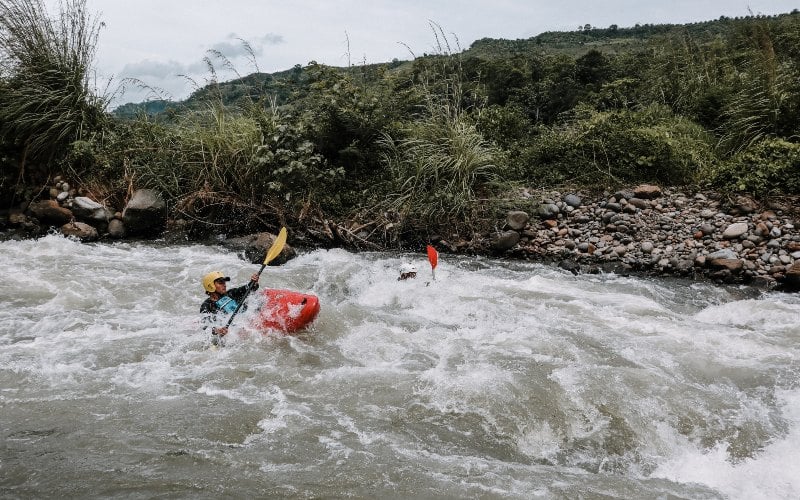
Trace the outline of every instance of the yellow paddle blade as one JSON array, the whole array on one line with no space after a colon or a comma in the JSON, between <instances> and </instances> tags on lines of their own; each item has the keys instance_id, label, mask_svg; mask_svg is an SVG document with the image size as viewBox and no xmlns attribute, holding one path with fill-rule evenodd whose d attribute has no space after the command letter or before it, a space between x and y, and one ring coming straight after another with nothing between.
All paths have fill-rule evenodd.
<instances>
[{"instance_id":1,"label":"yellow paddle blade","mask_svg":"<svg viewBox=\"0 0 800 500\"><path fill-rule=\"evenodd\" d=\"M269 249L267 253L264 261L264 265L268 264L268 263L274 259L280 254L284 247L286 242L287 236L287 232L285 227L282 227L278 235L273 243Z\"/></svg>"}]
</instances>

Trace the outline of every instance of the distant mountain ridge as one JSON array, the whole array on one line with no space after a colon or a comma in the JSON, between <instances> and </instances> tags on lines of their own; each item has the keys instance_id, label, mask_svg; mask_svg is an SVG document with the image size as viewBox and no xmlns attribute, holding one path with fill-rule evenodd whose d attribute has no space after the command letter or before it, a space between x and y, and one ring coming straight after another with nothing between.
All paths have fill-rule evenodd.
<instances>
[{"instance_id":1,"label":"distant mountain ridge","mask_svg":"<svg viewBox=\"0 0 800 500\"><path fill-rule=\"evenodd\" d=\"M493 60L511 58L534 54L563 54L578 58L592 50L608 53L634 52L643 50L644 42L677 32L682 32L701 43L709 42L716 37L728 32L737 24L755 22L765 19L774 19L800 14L799 10L794 8L793 12L771 16L757 15L731 18L722 15L719 19L685 24L646 24L620 28L616 24L603 29L587 25L578 30L544 32L531 38L514 40L506 39L483 38L473 42L469 48L459 53L460 57ZM266 95L273 96L279 104L285 104L295 98L307 81L307 70L298 63L291 69L270 73L253 73L244 77L205 86L194 91L187 99L180 101L158 99L135 103L126 103L113 110L111 114L124 119L133 119L142 114L162 120L165 115L190 111L196 109L214 92L218 90L224 104L232 105L245 96L256 98ZM338 70L354 72L379 68L392 69L410 66L411 61L396 59L390 62L348 67L334 67ZM421 57L428 57L436 54L425 54Z\"/></svg>"}]
</instances>

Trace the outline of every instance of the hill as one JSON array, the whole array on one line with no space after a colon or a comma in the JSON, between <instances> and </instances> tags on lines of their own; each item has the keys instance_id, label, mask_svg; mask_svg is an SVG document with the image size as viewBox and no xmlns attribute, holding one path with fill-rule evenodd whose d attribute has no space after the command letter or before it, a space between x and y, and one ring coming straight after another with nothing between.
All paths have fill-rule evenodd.
<instances>
[{"instance_id":1,"label":"hill","mask_svg":"<svg viewBox=\"0 0 800 500\"><path fill-rule=\"evenodd\" d=\"M660 44L670 37L686 37L698 44L708 44L721 37L729 36L736 31L766 20L789 20L798 18L798 9L790 13L773 16L751 16L732 18L723 16L716 20L684 24L648 24L623 27L612 25L606 28L600 28L587 25L576 31L546 32L530 38L517 40L485 38L476 41L459 55L466 59L472 58L485 61L511 60L522 57L566 55L576 59L594 50L609 55L635 54L646 50L654 44ZM254 100L269 95L279 105L285 105L305 95L309 81L308 68L297 65L290 69L273 73L255 73L230 81L213 83L197 89L184 101L158 100L124 104L112 112L117 118L132 119L141 114L157 117L170 113L180 113L200 109L202 103L207 101L210 96L218 96L225 105L232 106L246 97ZM376 76L383 75L387 69L395 72L410 71L411 61L403 60L360 66L331 68L346 74L358 75L373 83ZM429 58L442 54L425 54L421 58Z\"/></svg>"}]
</instances>

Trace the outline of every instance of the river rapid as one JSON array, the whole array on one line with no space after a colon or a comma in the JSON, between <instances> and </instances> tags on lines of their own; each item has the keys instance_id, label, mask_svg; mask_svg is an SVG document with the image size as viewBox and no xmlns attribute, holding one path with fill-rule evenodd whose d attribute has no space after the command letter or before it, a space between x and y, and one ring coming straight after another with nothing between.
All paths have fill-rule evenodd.
<instances>
[{"instance_id":1,"label":"river rapid","mask_svg":"<svg viewBox=\"0 0 800 500\"><path fill-rule=\"evenodd\" d=\"M261 285L318 294L323 308L312 328L296 337L255 334L234 327L226 347L215 351L200 331L201 275L218 268L232 277L232 287L244 283L258 268L231 252L210 246L142 243L84 244L54 234L38 240L0 242L0 491L1 498L570 498L688 498L787 499L800 497L800 300L799 296L684 281L573 274L541 264L441 255L434 282L423 255L309 251L283 265L265 269ZM400 264L410 259L420 268L417 280L396 281Z\"/></svg>"}]
</instances>

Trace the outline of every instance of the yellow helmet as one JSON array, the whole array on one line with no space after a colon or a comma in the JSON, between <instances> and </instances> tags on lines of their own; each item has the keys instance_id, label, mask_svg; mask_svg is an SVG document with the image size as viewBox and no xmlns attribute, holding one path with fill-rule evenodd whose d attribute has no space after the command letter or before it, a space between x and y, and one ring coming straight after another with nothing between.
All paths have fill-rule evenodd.
<instances>
[{"instance_id":1,"label":"yellow helmet","mask_svg":"<svg viewBox=\"0 0 800 500\"><path fill-rule=\"evenodd\" d=\"M222 279L226 281L230 281L230 278L225 276L222 272L218 271L214 271L205 275L202 279L202 285L206 292L214 292L215 290L214 282L219 279Z\"/></svg>"}]
</instances>

